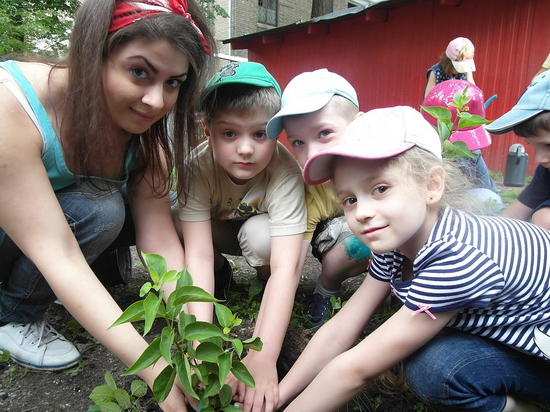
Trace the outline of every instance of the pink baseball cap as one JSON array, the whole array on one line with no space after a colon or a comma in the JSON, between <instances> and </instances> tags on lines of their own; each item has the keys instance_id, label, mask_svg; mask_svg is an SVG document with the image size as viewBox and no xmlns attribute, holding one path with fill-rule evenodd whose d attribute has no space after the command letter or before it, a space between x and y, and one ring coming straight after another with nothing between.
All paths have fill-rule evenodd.
<instances>
[{"instance_id":1,"label":"pink baseball cap","mask_svg":"<svg viewBox=\"0 0 550 412\"><path fill-rule=\"evenodd\" d=\"M452 63L455 70L459 73L473 72L476 70L473 56L475 49L473 43L469 39L462 37L458 37L451 41L448 45L445 53ZM472 57L464 60L465 55L469 55Z\"/></svg>"},{"instance_id":2,"label":"pink baseball cap","mask_svg":"<svg viewBox=\"0 0 550 412\"><path fill-rule=\"evenodd\" d=\"M431 153L438 158L442 158L441 142L439 136L432 126L425 120L419 112L409 106L397 106L388 108L375 109L365 113L350 123L336 147L319 152L313 155L307 162L304 169L304 178L307 184L314 185L323 183L332 178L332 164L337 156L360 159L383 159L396 156L416 146Z\"/></svg>"},{"instance_id":3,"label":"pink baseball cap","mask_svg":"<svg viewBox=\"0 0 550 412\"><path fill-rule=\"evenodd\" d=\"M464 80L449 80L438 84L431 90L424 100L422 106L431 107L437 106L449 109L451 113L451 121L455 123L457 114L456 108L452 106L455 94L461 92L467 87L469 87L465 95L471 99L466 105L469 109L468 113L480 116L485 117L484 95L482 90L475 85ZM458 140L465 142L470 150L478 150L489 146L492 141L484 126L474 126L470 127L466 127L452 134L449 140L451 143ZM434 126L437 127L437 119L432 116L425 111L421 111L424 118Z\"/></svg>"}]
</instances>

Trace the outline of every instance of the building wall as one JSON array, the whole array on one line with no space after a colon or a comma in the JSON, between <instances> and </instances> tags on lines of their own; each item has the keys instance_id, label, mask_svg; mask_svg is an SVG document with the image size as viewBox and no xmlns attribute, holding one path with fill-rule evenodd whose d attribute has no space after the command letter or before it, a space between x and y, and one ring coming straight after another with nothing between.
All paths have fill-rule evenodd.
<instances>
[{"instance_id":1,"label":"building wall","mask_svg":"<svg viewBox=\"0 0 550 412\"><path fill-rule=\"evenodd\" d=\"M449 41L456 37L462 36L470 38L476 47L475 58L477 69L474 76L477 85L484 91L486 99L494 95L499 95L487 108L486 118L495 119L510 109L550 52L550 25L546 23L550 12L550 0L423 0L387 6L387 21L368 21L364 12L348 19L331 21L325 34L308 34L306 25L276 34L281 41L275 44L263 44L261 39L250 39L249 60L263 63L284 88L293 77L299 73L325 67L344 76L357 88L361 110L400 105L420 106L426 80L426 70L437 62ZM489 168L494 171L504 171L509 147L518 141L526 147L529 158L528 174L532 174L535 167L533 150L512 133L501 136L493 136L493 144L482 151Z\"/></svg>"},{"instance_id":2,"label":"building wall","mask_svg":"<svg viewBox=\"0 0 550 412\"><path fill-rule=\"evenodd\" d=\"M218 4L224 8L231 17L225 18L217 17L211 26L215 37L218 41L218 52L227 55L231 55L243 58L248 58L248 50L231 50L230 45L222 43L222 40L271 29L275 27L258 22L258 0L216 0ZM278 0L278 21L277 27L289 25L299 21L304 21L310 19L312 5L312 0ZM334 0L334 11L336 11L347 8L348 4L347 0Z\"/></svg>"}]
</instances>

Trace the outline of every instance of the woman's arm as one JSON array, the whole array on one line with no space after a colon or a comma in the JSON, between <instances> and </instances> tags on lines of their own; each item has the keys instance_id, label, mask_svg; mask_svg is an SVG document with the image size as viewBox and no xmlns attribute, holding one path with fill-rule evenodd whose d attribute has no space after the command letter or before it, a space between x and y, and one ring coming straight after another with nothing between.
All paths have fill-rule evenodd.
<instances>
[{"instance_id":1,"label":"woman's arm","mask_svg":"<svg viewBox=\"0 0 550 412\"><path fill-rule=\"evenodd\" d=\"M473 73L471 72L467 72L466 75L466 80L471 83L475 85L475 82L473 77Z\"/></svg>"},{"instance_id":2,"label":"woman's arm","mask_svg":"<svg viewBox=\"0 0 550 412\"><path fill-rule=\"evenodd\" d=\"M391 367L411 354L427 342L441 330L457 312L438 313L435 320L424 313L419 313L414 316L411 310L403 306L398 312L356 346L336 357L328 363L308 386L285 410L286 412L305 411L334 411L351 399L373 379Z\"/></svg>"},{"instance_id":3,"label":"woman's arm","mask_svg":"<svg viewBox=\"0 0 550 412\"><path fill-rule=\"evenodd\" d=\"M424 93L424 98L428 95L431 90L436 86L436 84L435 75L433 71L434 70L430 71L426 85Z\"/></svg>"},{"instance_id":4,"label":"woman's arm","mask_svg":"<svg viewBox=\"0 0 550 412\"><path fill-rule=\"evenodd\" d=\"M215 282L214 275L214 253L212 235L211 220L191 222L180 221L183 235L185 254L185 262L188 266L188 270L193 280L193 284L202 288L213 295ZM213 319L213 304L193 302L188 304L188 313L195 315L198 320L209 322L211 323Z\"/></svg>"},{"instance_id":5,"label":"woman's arm","mask_svg":"<svg viewBox=\"0 0 550 412\"><path fill-rule=\"evenodd\" d=\"M523 204L517 199L512 202L512 204L505 209L499 216L523 220L528 220L531 216L534 210Z\"/></svg>"}]
</instances>

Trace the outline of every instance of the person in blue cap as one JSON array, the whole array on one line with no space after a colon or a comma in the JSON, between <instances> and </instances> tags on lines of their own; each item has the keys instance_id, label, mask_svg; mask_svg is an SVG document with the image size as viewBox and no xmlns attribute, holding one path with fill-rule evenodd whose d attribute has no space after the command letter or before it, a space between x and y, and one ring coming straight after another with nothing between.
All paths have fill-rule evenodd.
<instances>
[{"instance_id":1,"label":"person in blue cap","mask_svg":"<svg viewBox=\"0 0 550 412\"><path fill-rule=\"evenodd\" d=\"M517 135L523 137L526 143L532 146L535 152L535 160L539 165L531 182L520 194L517 198L501 215L522 220L531 219L531 222L546 229L550 229L550 82L550 72L544 72L535 78L523 93L511 110L487 126L486 130L493 134L499 135L512 131Z\"/></svg>"}]
</instances>

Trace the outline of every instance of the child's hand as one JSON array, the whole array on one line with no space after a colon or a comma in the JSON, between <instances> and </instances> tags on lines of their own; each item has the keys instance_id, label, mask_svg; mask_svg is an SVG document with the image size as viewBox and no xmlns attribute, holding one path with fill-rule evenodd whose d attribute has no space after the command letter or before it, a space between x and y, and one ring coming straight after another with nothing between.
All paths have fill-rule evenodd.
<instances>
[{"instance_id":1,"label":"child's hand","mask_svg":"<svg viewBox=\"0 0 550 412\"><path fill-rule=\"evenodd\" d=\"M188 410L186 406L187 401L185 396L183 392L175 384L170 393L166 399L159 405L164 412L187 412Z\"/></svg>"},{"instance_id":2,"label":"child's hand","mask_svg":"<svg viewBox=\"0 0 550 412\"><path fill-rule=\"evenodd\" d=\"M242 360L255 380L256 388L250 388L239 381L237 385L237 392L241 409L247 412L272 412L275 408L279 400L278 381L278 377L276 367L276 362L268 361L262 357L260 352L252 351Z\"/></svg>"}]
</instances>

